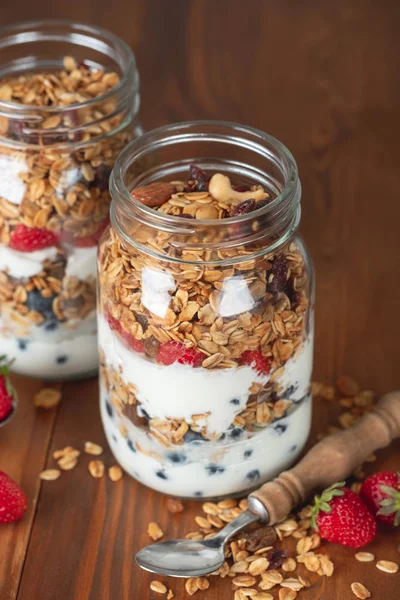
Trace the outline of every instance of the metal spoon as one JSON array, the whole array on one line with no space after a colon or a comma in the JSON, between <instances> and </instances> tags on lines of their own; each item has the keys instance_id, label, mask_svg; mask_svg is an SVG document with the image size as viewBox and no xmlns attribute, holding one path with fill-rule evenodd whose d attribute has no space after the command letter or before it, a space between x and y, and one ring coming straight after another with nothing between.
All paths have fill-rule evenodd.
<instances>
[{"instance_id":1,"label":"metal spoon","mask_svg":"<svg viewBox=\"0 0 400 600\"><path fill-rule=\"evenodd\" d=\"M160 574L165 574L176 577L197 577L205 575L217 570L225 561L224 551L225 545L234 535L247 526L257 521L264 520L263 518L250 510L246 510L222 529L215 537L202 541L195 541L187 539L162 542L150 545L138 552L135 557L137 564L145 570ZM261 507L265 519L269 518L261 502L257 501Z\"/></svg>"},{"instance_id":2,"label":"metal spoon","mask_svg":"<svg viewBox=\"0 0 400 600\"><path fill-rule=\"evenodd\" d=\"M260 489L252 493L248 499L248 509L227 525L213 538L201 541L195 541L186 539L166 541L148 546L137 553L135 559L139 566L151 572L177 577L187 577L202 576L216 571L224 562L224 549L226 544L234 535L247 526L258 521L272 525L283 520L292 509L304 500L315 488L324 488L347 477L371 454L378 449L388 446L392 440L400 436L400 392L394 392L384 397L377 405L373 411L365 415L352 427L344 431L340 431L324 439L313 447L297 465L289 471L283 473L276 479L263 485Z\"/></svg>"}]
</instances>

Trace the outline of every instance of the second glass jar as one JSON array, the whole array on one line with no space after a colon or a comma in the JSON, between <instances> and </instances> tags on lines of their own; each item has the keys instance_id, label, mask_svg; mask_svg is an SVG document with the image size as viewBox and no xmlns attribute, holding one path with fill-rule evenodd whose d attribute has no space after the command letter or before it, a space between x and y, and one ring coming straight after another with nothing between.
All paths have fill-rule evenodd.
<instances>
[{"instance_id":1,"label":"second glass jar","mask_svg":"<svg viewBox=\"0 0 400 600\"><path fill-rule=\"evenodd\" d=\"M109 222L109 176L116 158L126 144L142 133L137 117L139 103L138 78L134 57L130 49L112 33L98 28L65 21L43 21L17 25L0 30L0 49L2 61L0 68L0 353L14 360L12 367L15 372L45 379L60 380L94 375L98 368L96 329L96 257L98 241Z\"/></svg>"},{"instance_id":2,"label":"second glass jar","mask_svg":"<svg viewBox=\"0 0 400 600\"><path fill-rule=\"evenodd\" d=\"M127 146L117 161L111 179L112 205L110 230L102 237L99 253L99 339L101 363L101 412L107 438L115 456L128 473L150 487L168 494L192 498L212 498L242 493L260 485L289 466L298 457L308 437L311 420L310 382L312 367L313 333L313 270L302 240L296 235L300 213L300 185L293 157L277 140L261 132L238 125L216 122L197 122L174 125L156 130Z\"/></svg>"}]
</instances>

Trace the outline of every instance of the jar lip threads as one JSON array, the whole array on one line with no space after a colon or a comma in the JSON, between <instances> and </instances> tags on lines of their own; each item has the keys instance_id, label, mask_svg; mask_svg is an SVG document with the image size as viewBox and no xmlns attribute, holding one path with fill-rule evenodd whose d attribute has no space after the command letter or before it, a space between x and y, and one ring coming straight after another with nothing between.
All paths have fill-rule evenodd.
<instances>
[{"instance_id":1,"label":"jar lip threads","mask_svg":"<svg viewBox=\"0 0 400 600\"><path fill-rule=\"evenodd\" d=\"M140 130L136 116L139 103L138 80L134 57L130 49L112 33L98 28L60 20L51 20L17 24L0 30L2 65L0 69L0 212L2 219L0 230L0 275L3 293L0 298L0 353L15 358L12 368L15 372L48 380L74 379L95 374L98 368L96 329L96 258L98 241L109 222L109 176L115 160L122 149Z\"/></svg>"},{"instance_id":2,"label":"jar lip threads","mask_svg":"<svg viewBox=\"0 0 400 600\"><path fill-rule=\"evenodd\" d=\"M295 185L293 199L275 202L286 181L273 160L253 161L259 171L264 167L264 177L251 179L252 153L245 155L249 168L238 167L235 145L225 160L218 137L209 131L204 145L194 123L192 140L182 144L168 137L169 127L159 130L160 142L151 149L147 140L155 140L151 132L144 141L145 153L139 144L131 145L139 162L132 160L126 149L118 159L111 182L112 198L111 227L100 243L98 320L101 363L100 404L105 432L117 461L134 477L158 491L184 497L204 499L242 493L255 487L289 466L303 449L310 429L311 407L310 388L313 342L313 272L303 241L293 234L293 225L287 216L288 205L297 220L300 189ZM271 232L277 221L281 226L279 239L273 241ZM226 141L234 136L231 130L225 131ZM277 187L262 184L274 180Z\"/></svg>"}]
</instances>

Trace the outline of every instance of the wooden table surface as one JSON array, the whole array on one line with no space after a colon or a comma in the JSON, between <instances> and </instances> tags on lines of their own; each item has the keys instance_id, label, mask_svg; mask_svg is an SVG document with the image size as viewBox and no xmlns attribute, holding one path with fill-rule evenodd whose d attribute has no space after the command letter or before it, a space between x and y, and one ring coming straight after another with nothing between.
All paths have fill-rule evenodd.
<instances>
[{"instance_id":1,"label":"wooden table surface","mask_svg":"<svg viewBox=\"0 0 400 600\"><path fill-rule=\"evenodd\" d=\"M400 7L397 0L376 1L272 0L135 0L127 1L70 0L66 3L21 0L0 3L0 22L4 25L23 18L67 17L108 27L130 43L136 53L141 76L143 125L147 129L169 122L195 118L218 118L245 123L263 129L281 139L297 158L303 186L302 230L313 255L317 273L317 319L315 365L315 378L330 382L343 371L352 374L365 387L382 393L400 386L399 359L400 321L398 317L400 302L399 269L400 177L398 143L400 84L398 73ZM164 498L127 478L117 484L89 477L86 457L74 471L66 473L56 482L39 483L38 472L52 464L51 451L69 445L81 447L86 439L106 445L99 418L96 380L62 384L62 401L57 410L37 412L32 406L32 394L43 386L42 382L17 377L16 383L21 399L17 415L9 425L0 430L0 467L21 483L29 498L29 511L20 523L0 528L0 600L141 600L163 598L148 590L151 577L134 566L133 553L149 541L146 531L148 521L157 520L169 536L177 536L194 529L193 517L201 511L196 503L188 503L182 515L172 516L166 512ZM343 600L352 597L350 582L363 581L375 600L394 600L400 596L400 574L388 575L352 559L353 552L330 544L326 549L337 566L333 578L320 578L312 588L299 594L299 599ZM400 561L398 533L380 533L371 547L378 557ZM210 589L195 596L203 600L232 597L230 581L213 579ZM380 454L368 472L382 468L400 468L399 444ZM315 404L314 433L336 418L326 404ZM185 598L182 581L169 581L178 600ZM107 465L113 464L109 449L104 456Z\"/></svg>"}]
</instances>

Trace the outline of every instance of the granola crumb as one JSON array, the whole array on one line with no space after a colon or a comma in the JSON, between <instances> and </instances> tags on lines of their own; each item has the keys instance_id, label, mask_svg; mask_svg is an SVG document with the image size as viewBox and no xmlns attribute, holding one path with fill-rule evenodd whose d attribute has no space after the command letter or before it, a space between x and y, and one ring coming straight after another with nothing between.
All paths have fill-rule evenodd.
<instances>
[{"instance_id":1,"label":"granola crumb","mask_svg":"<svg viewBox=\"0 0 400 600\"><path fill-rule=\"evenodd\" d=\"M177 498L169 497L166 499L166 503L167 509L171 514L180 513L184 510L184 506L181 500Z\"/></svg>"},{"instance_id":2,"label":"granola crumb","mask_svg":"<svg viewBox=\"0 0 400 600\"><path fill-rule=\"evenodd\" d=\"M108 470L108 474L111 481L116 482L120 481L123 477L123 472L120 466L118 465L112 465Z\"/></svg>"},{"instance_id":3,"label":"granola crumb","mask_svg":"<svg viewBox=\"0 0 400 600\"><path fill-rule=\"evenodd\" d=\"M40 479L44 480L49 481L57 480L60 476L61 475L61 471L56 469L49 469L42 471L40 474Z\"/></svg>"},{"instance_id":4,"label":"granola crumb","mask_svg":"<svg viewBox=\"0 0 400 600\"><path fill-rule=\"evenodd\" d=\"M93 478L102 478L104 475L104 463L100 460L94 460L89 462L88 469Z\"/></svg>"},{"instance_id":5,"label":"granola crumb","mask_svg":"<svg viewBox=\"0 0 400 600\"><path fill-rule=\"evenodd\" d=\"M377 568L382 571L386 573L393 574L397 573L399 569L399 565L396 562L384 560L379 560L376 564Z\"/></svg>"},{"instance_id":6,"label":"granola crumb","mask_svg":"<svg viewBox=\"0 0 400 600\"><path fill-rule=\"evenodd\" d=\"M168 589L167 600L172 600L174 598L174 594L172 590L170 589L169 591Z\"/></svg>"},{"instance_id":7,"label":"granola crumb","mask_svg":"<svg viewBox=\"0 0 400 600\"><path fill-rule=\"evenodd\" d=\"M159 525L155 522L150 522L148 526L147 532L150 537L155 541L162 538L164 534L162 530Z\"/></svg>"},{"instance_id":8,"label":"granola crumb","mask_svg":"<svg viewBox=\"0 0 400 600\"><path fill-rule=\"evenodd\" d=\"M150 589L155 592L161 594L166 594L167 592L168 591L166 586L161 582L157 580L153 580L150 584Z\"/></svg>"},{"instance_id":9,"label":"granola crumb","mask_svg":"<svg viewBox=\"0 0 400 600\"><path fill-rule=\"evenodd\" d=\"M103 452L103 448L99 445L95 443L86 440L84 449L85 453L92 455L97 456L101 455Z\"/></svg>"},{"instance_id":10,"label":"granola crumb","mask_svg":"<svg viewBox=\"0 0 400 600\"><path fill-rule=\"evenodd\" d=\"M351 589L354 595L361 600L365 600L371 597L371 593L370 592L362 583L358 582L353 582L351 585Z\"/></svg>"},{"instance_id":11,"label":"granola crumb","mask_svg":"<svg viewBox=\"0 0 400 600\"><path fill-rule=\"evenodd\" d=\"M61 393L59 390L52 388L43 388L33 395L33 401L35 408L42 408L49 409L53 408L58 405L61 400Z\"/></svg>"}]
</instances>

